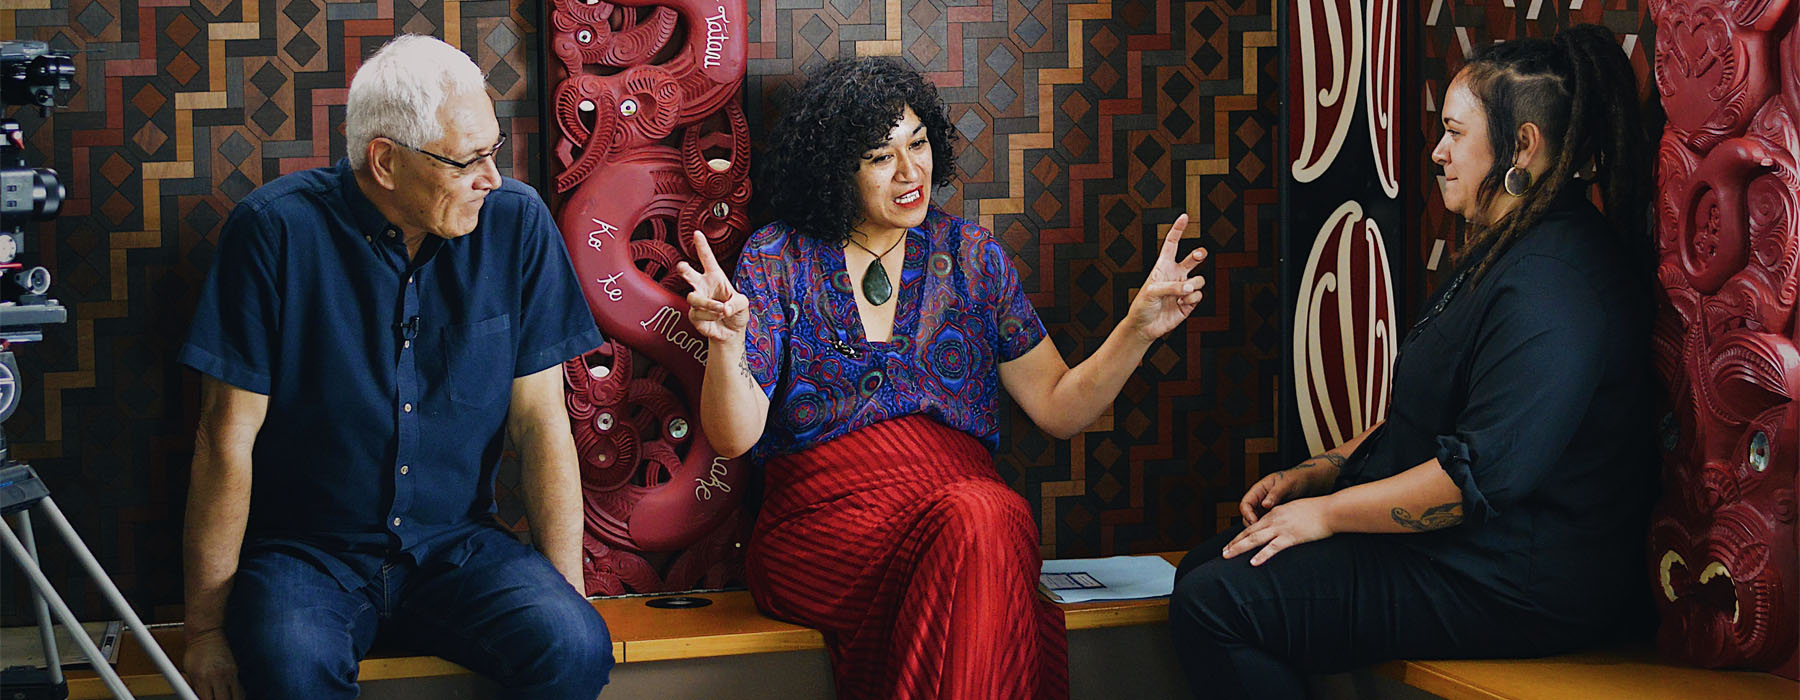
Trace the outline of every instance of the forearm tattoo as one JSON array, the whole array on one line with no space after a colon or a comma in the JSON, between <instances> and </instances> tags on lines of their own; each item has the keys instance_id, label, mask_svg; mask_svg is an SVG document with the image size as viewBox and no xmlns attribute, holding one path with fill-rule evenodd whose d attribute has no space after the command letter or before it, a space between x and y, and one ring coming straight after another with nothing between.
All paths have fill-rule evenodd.
<instances>
[{"instance_id":1,"label":"forearm tattoo","mask_svg":"<svg viewBox=\"0 0 1800 700\"><path fill-rule=\"evenodd\" d=\"M1288 469L1300 469L1312 466L1316 466L1322 462L1327 463L1341 471L1343 466L1347 461L1344 457L1334 454L1327 453L1312 457Z\"/></svg>"},{"instance_id":2,"label":"forearm tattoo","mask_svg":"<svg viewBox=\"0 0 1800 700\"><path fill-rule=\"evenodd\" d=\"M1391 517L1397 524L1412 530L1422 532L1446 528L1459 524L1463 521L1463 508L1461 502L1453 502L1426 509L1417 519L1404 508L1396 507L1391 510Z\"/></svg>"},{"instance_id":3,"label":"forearm tattoo","mask_svg":"<svg viewBox=\"0 0 1800 700\"><path fill-rule=\"evenodd\" d=\"M748 364L747 355L739 357L738 367L742 375L746 378L754 379Z\"/></svg>"}]
</instances>

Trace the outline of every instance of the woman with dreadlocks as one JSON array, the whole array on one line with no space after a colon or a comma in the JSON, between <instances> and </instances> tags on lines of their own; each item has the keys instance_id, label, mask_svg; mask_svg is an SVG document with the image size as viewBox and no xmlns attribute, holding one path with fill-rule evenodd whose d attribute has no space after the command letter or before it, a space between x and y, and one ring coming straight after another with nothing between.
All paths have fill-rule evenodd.
<instances>
[{"instance_id":1,"label":"woman with dreadlocks","mask_svg":"<svg viewBox=\"0 0 1800 700\"><path fill-rule=\"evenodd\" d=\"M1195 548L1178 569L1170 616L1178 654L1198 698L1300 698L1306 695L1305 673L1333 672L1388 659L1539 656L1605 641L1641 612L1639 556L1656 464L1652 448L1649 331L1653 309L1648 208L1650 142L1639 117L1633 69L1607 29L1589 25L1567 29L1551 40L1526 39L1488 46L1462 69L1444 94L1443 135L1431 157L1442 168L1444 205L1470 223L1457 263L1399 347L1388 420L1345 444L1254 484L1239 505L1246 524ZM1588 201L1597 186L1605 214Z\"/></svg>"}]
</instances>

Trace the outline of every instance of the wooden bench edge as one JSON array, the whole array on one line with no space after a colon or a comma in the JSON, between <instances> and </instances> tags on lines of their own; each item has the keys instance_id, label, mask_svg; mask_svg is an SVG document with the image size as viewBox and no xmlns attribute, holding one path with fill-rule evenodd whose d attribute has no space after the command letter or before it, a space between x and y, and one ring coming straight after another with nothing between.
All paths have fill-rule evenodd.
<instances>
[{"instance_id":1,"label":"wooden bench edge","mask_svg":"<svg viewBox=\"0 0 1800 700\"><path fill-rule=\"evenodd\" d=\"M1371 669L1376 673L1402 684L1439 696L1445 700L1512 700L1488 691L1444 670L1419 664L1411 661L1400 660L1378 664Z\"/></svg>"},{"instance_id":2,"label":"wooden bench edge","mask_svg":"<svg viewBox=\"0 0 1800 700\"><path fill-rule=\"evenodd\" d=\"M613 655L618 663L662 661L824 649L824 637L818 630L766 618L757 621L763 630L613 641ZM1150 599L1063 604L1066 628L1071 631L1159 624L1168 620L1167 597ZM461 666L434 656L369 657L360 662L358 681L382 681L459 675L471 673ZM147 667L120 674L133 694L156 695L173 692L166 679ZM73 671L67 679L70 699L112 697L99 677L91 671ZM178 659L181 641L179 626L161 626L155 631L160 643ZM601 598L589 600L611 622L604 609L621 606L633 598ZM697 596L749 596L747 591L722 591ZM1178 559L1181 553L1162 553L1161 557ZM135 646L135 639L126 643Z\"/></svg>"}]
</instances>

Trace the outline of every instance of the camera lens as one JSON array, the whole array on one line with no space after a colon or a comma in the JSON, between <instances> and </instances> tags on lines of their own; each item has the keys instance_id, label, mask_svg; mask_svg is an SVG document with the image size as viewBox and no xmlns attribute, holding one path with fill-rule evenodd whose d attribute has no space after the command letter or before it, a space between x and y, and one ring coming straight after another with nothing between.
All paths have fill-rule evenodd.
<instances>
[{"instance_id":1,"label":"camera lens","mask_svg":"<svg viewBox=\"0 0 1800 700\"><path fill-rule=\"evenodd\" d=\"M10 228L28 221L47 220L56 217L67 191L59 180L56 171L43 168L0 168L0 228Z\"/></svg>"},{"instance_id":2,"label":"camera lens","mask_svg":"<svg viewBox=\"0 0 1800 700\"><path fill-rule=\"evenodd\" d=\"M46 112L55 106L58 92L70 89L76 70L71 56L50 50L45 42L3 41L0 45L0 103L7 105L32 105Z\"/></svg>"}]
</instances>

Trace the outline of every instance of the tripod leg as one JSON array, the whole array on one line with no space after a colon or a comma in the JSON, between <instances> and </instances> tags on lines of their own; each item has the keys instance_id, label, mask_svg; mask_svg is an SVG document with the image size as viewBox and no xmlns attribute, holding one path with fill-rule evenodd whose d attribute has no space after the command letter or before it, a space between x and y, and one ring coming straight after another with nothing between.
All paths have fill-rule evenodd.
<instances>
[{"instance_id":1,"label":"tripod leg","mask_svg":"<svg viewBox=\"0 0 1800 700\"><path fill-rule=\"evenodd\" d=\"M38 504L54 529L58 531L66 541L71 551L86 569L110 604L120 615L150 659L169 683L175 695L182 700L198 700L180 672L150 634L147 628L125 600L114 584L49 496L45 496ZM86 635L76 635L78 640Z\"/></svg>"},{"instance_id":2,"label":"tripod leg","mask_svg":"<svg viewBox=\"0 0 1800 700\"><path fill-rule=\"evenodd\" d=\"M6 553L18 561L19 566L27 575L38 594L49 603L57 618L66 628L115 697L128 699L133 698L117 674L81 628L80 623L54 589L13 531L11 527L0 528Z\"/></svg>"},{"instance_id":3,"label":"tripod leg","mask_svg":"<svg viewBox=\"0 0 1800 700\"><path fill-rule=\"evenodd\" d=\"M50 680L53 685L61 685L63 681L60 656L58 652L48 605L34 587L32 593L34 610L38 625ZM34 565L38 565L40 561L37 552L28 510L22 510L16 514L15 519L17 533ZM80 633L75 630L71 630L72 635Z\"/></svg>"}]
</instances>

